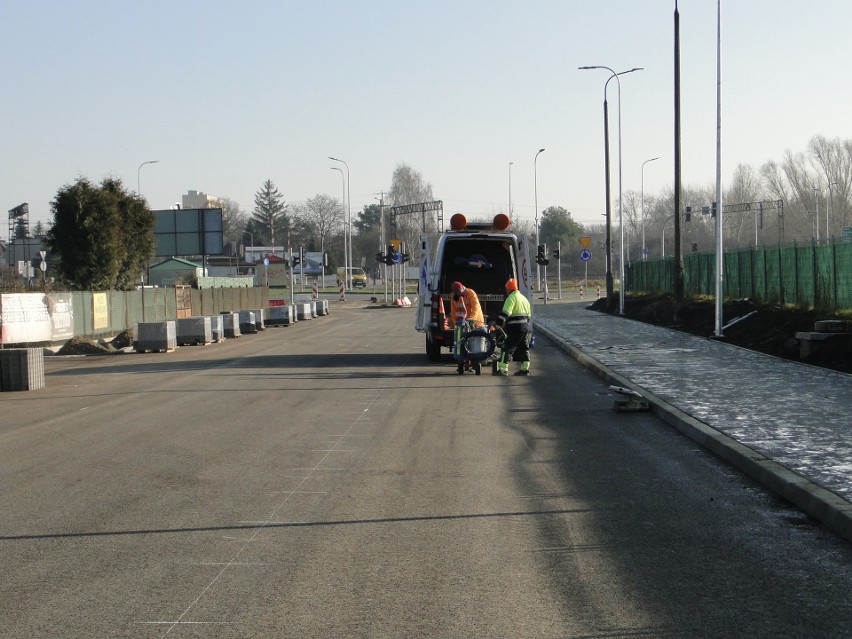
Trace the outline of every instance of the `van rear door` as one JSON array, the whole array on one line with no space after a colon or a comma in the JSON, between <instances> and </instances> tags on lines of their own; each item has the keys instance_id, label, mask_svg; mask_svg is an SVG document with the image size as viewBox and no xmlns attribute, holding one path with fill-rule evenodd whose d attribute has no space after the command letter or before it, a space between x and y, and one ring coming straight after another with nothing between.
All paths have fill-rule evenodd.
<instances>
[{"instance_id":1,"label":"van rear door","mask_svg":"<svg viewBox=\"0 0 852 639\"><path fill-rule=\"evenodd\" d=\"M532 301L532 281L531 266L529 258L529 244L526 236L522 235L518 237L519 264L518 267L519 285L519 289L522 294Z\"/></svg>"},{"instance_id":2,"label":"van rear door","mask_svg":"<svg viewBox=\"0 0 852 639\"><path fill-rule=\"evenodd\" d=\"M426 234L420 236L419 240L420 258L420 264L418 282L418 289L417 310L415 316L415 327L417 331L421 332L425 331L428 324L431 312L431 294L429 288L432 277L431 270L431 254L429 238Z\"/></svg>"}]
</instances>

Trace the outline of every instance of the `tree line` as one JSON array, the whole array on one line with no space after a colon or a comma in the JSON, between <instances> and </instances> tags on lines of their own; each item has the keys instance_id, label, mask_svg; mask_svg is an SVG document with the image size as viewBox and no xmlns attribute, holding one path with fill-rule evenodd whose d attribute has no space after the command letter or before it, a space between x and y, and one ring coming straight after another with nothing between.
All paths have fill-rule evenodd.
<instances>
[{"instance_id":1,"label":"tree line","mask_svg":"<svg viewBox=\"0 0 852 639\"><path fill-rule=\"evenodd\" d=\"M724 205L782 201L784 206L746 211L724 215L725 244L732 248L753 244L822 240L840 235L841 228L851 225L849 201L852 188L852 141L814 136L803 153L786 152L781 161L767 161L758 169L739 163L724 193ZM112 288L124 289L136 286L154 254L153 217L143 197L128 191L118 178L109 177L98 185L83 177L59 190L51 204L53 222L49 229L40 229L56 263L55 274L65 286L84 289ZM255 194L253 209L248 213L227 196L218 199L222 209L224 242L233 246L271 246L327 252L331 268L342 264L349 213L342 201L321 193L302 202L288 202L270 178ZM375 265L375 252L382 250L382 219L384 218L384 240L399 239L415 252L421 232L440 234L435 216L427 217L425 230L419 215L392 215L388 212L395 206L433 201L432 185L411 167L401 162L393 172L389 191L377 195L376 201L351 214L352 262L371 270ZM622 211L625 230L625 252L628 261L642 258L643 239L648 258L673 253L673 188L655 195L626 191ZM541 213L539 239L551 251L561 242L563 251L577 247L576 238L583 234L593 237L591 272L603 273L604 225L582 227L563 206L550 206ZM703 211L711 208L716 186L709 184L702 187L684 186L680 200L693 211L689 217L681 210L683 250L710 250L714 245L714 219ZM514 230L535 239L535 226L529 222L515 221ZM570 251L567 273L580 272L581 266ZM619 234L613 230L613 244Z\"/></svg>"},{"instance_id":2,"label":"tree line","mask_svg":"<svg viewBox=\"0 0 852 639\"><path fill-rule=\"evenodd\" d=\"M804 152L795 153L788 149L780 161L769 160L756 169L742 162L735 167L730 183L723 190L723 204L726 209L741 204L767 202L762 211L757 205L749 211L727 213L722 217L725 247L736 248L759 244L820 241L841 236L841 228L852 225L850 198L852 191L852 140L828 139L823 136L814 136ZM643 201L641 192L629 191L624 192L623 209L626 241L625 250L630 260L641 259L641 243L644 211L645 245L651 258L663 255L663 242L668 256L673 253L673 227L674 189L668 188L656 195L646 193ZM684 250L712 250L715 240L715 221L712 214L702 213L703 207L711 207L715 197L715 184L701 186L684 186L681 192L683 245ZM770 208L775 201L783 202L780 208ZM686 207L691 207L691 214L686 221Z\"/></svg>"},{"instance_id":3,"label":"tree line","mask_svg":"<svg viewBox=\"0 0 852 639\"><path fill-rule=\"evenodd\" d=\"M40 223L33 229L37 236L43 238L51 256L53 276L61 286L82 290L113 289L124 290L138 286L154 256L154 217L143 197L126 189L119 178L109 177L96 184L84 176L59 189L51 204L53 221L47 228ZM250 245L327 252L331 270L344 263L344 236L349 216L343 201L320 193L302 202L288 202L272 180L268 178L255 193L254 206L249 213L229 197L219 197L214 204L223 210L223 242L228 249L237 255ZM389 191L377 194L377 201L352 214L353 263L364 267L370 272L379 271L375 256L391 238L401 240L415 256L424 220L418 215L393 215L393 207L433 201L432 187L417 170L401 162L394 170ZM561 207L549 207L542 212L540 228L541 240L555 248L560 240L564 244L582 232L582 226L573 221L570 212ZM535 227L529 222L515 221L514 230L535 239ZM435 236L440 233L436 215L425 217L426 232Z\"/></svg>"}]
</instances>

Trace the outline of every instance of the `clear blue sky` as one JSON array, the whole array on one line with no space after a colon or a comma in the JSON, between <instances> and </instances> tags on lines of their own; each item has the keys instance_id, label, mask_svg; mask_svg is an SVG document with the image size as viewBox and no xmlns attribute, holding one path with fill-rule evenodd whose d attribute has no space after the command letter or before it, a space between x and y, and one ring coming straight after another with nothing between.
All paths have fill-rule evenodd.
<instances>
[{"instance_id":1,"label":"clear blue sky","mask_svg":"<svg viewBox=\"0 0 852 639\"><path fill-rule=\"evenodd\" d=\"M578 71L580 65L606 65L618 71L637 66L645 70L622 77L623 190L640 190L642 161L662 156L644 169L646 195L673 184L673 0L433 1L186 1L0 0L2 83L0 87L0 194L5 210L29 201L32 223L51 220L49 204L58 189L83 175L97 182L111 174L135 192L140 162L160 160L141 169L141 190L153 208L168 208L190 189L231 198L250 211L255 191L271 178L290 203L319 194L342 196L341 176L327 156L342 158L350 165L353 215L389 187L394 168L402 161L421 173L448 213L488 216L507 207L510 170L514 216L534 219L534 157L538 148L538 207L563 206L580 222L598 224L604 209L602 103L607 71ZM807 3L796 0L722 0L723 179L728 179L738 161L758 166L769 159L780 160L785 149L802 152L813 135L850 139L848 60L852 3L835 0ZM692 186L715 182L716 90L716 1L680 0L682 47L683 180ZM609 82L614 194L617 190L617 86Z\"/></svg>"}]
</instances>

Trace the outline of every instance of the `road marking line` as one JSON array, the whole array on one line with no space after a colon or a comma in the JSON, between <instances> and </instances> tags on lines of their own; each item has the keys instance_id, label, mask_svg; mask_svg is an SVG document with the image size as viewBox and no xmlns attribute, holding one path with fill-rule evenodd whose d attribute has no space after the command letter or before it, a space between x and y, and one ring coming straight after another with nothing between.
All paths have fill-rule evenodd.
<instances>
[{"instance_id":1,"label":"road marking line","mask_svg":"<svg viewBox=\"0 0 852 639\"><path fill-rule=\"evenodd\" d=\"M238 559L248 547L248 543L256 541L259 534L267 527L271 525L278 512L288 504L294 492L290 492L270 514L264 523L258 525L253 534L247 540L241 540L237 538L225 537L227 539L235 541L242 541L246 544L242 546L228 562L223 563L221 569L201 591L198 595L186 608L174 622L148 622L171 625L162 636L163 638L170 634L175 627L182 624L200 623L198 622L184 622L183 619L215 585L232 565L236 564ZM327 450L313 467L303 469L308 471L296 488L296 491L309 480L313 474L324 469L320 467L328 458L331 453L338 450ZM343 435L349 434L362 420L368 409L365 409L350 425ZM376 397L371 404L379 400L380 394L377 389ZM337 469L345 471L348 469ZM305 523L303 522L291 522L295 523Z\"/></svg>"}]
</instances>

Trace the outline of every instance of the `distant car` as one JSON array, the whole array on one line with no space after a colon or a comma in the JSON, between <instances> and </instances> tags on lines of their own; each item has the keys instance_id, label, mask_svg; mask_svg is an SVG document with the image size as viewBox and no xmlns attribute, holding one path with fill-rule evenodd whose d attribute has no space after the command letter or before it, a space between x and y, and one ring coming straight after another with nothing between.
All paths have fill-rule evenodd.
<instances>
[{"instance_id":1,"label":"distant car","mask_svg":"<svg viewBox=\"0 0 852 639\"><path fill-rule=\"evenodd\" d=\"M351 284L353 288L361 287L362 288L366 288L367 284L367 277L365 272L362 268L356 267L350 267L349 270L351 277ZM345 280L345 275L346 269L342 267L337 270L338 279Z\"/></svg>"}]
</instances>

